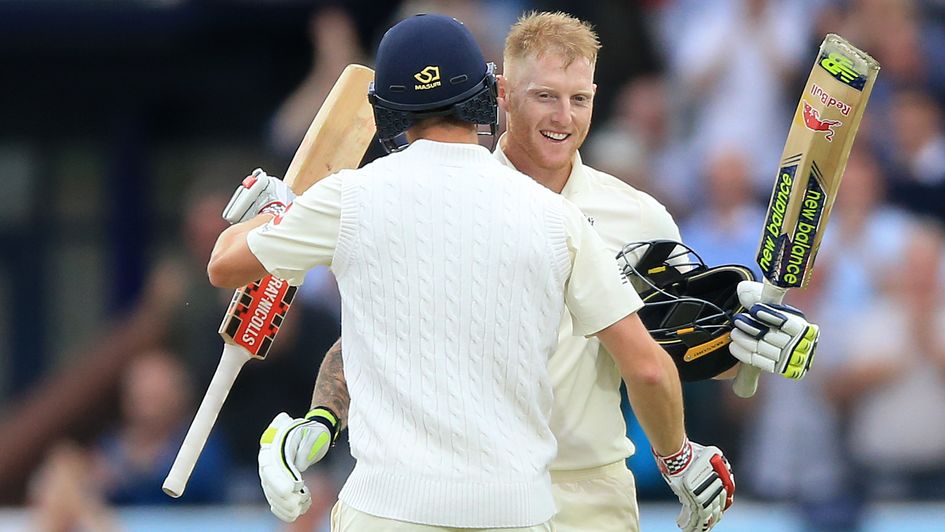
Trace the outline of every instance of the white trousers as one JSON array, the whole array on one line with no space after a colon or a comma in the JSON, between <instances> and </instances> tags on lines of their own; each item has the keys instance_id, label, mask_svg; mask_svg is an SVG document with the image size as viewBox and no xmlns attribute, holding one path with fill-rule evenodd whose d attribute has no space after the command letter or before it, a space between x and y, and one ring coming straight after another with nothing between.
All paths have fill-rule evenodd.
<instances>
[{"instance_id":1,"label":"white trousers","mask_svg":"<svg viewBox=\"0 0 945 532\"><path fill-rule=\"evenodd\" d=\"M360 511L346 505L339 499L331 511L331 532L338 532L491 532L556 532L551 522L531 527L513 528L489 528L491 529L444 527L419 524L374 516Z\"/></svg>"},{"instance_id":2,"label":"white trousers","mask_svg":"<svg viewBox=\"0 0 945 532\"><path fill-rule=\"evenodd\" d=\"M554 497L558 511L553 520L556 532L639 532L639 513L636 498L634 477L622 460L608 465L589 469L566 471L551 471Z\"/></svg>"}]
</instances>

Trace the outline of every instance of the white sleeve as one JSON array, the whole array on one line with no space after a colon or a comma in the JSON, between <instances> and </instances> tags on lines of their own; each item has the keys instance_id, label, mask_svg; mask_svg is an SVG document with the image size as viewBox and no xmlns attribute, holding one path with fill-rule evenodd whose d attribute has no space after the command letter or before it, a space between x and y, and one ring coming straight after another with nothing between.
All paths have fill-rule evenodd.
<instances>
[{"instance_id":1,"label":"white sleeve","mask_svg":"<svg viewBox=\"0 0 945 532\"><path fill-rule=\"evenodd\" d=\"M637 293L621 274L617 262L579 209L568 201L564 200L567 243L572 260L572 269L565 288L565 301L573 319L573 330L575 335L591 336L641 308L643 304Z\"/></svg>"},{"instance_id":2,"label":"white sleeve","mask_svg":"<svg viewBox=\"0 0 945 532\"><path fill-rule=\"evenodd\" d=\"M249 232L246 238L249 248L270 274L288 281L293 285L301 284L306 272L314 266L331 264L339 232L341 181L339 174L335 174L316 183L300 196L296 198L285 212L268 223Z\"/></svg>"}]
</instances>

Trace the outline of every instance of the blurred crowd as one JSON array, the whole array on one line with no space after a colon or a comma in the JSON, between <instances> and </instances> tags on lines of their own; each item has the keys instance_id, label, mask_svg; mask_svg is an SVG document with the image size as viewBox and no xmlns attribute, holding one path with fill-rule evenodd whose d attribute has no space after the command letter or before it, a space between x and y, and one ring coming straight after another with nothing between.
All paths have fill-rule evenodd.
<instances>
[{"instance_id":1,"label":"blurred crowd","mask_svg":"<svg viewBox=\"0 0 945 532\"><path fill-rule=\"evenodd\" d=\"M945 282L945 2L938 0L686 0L595 1L407 0L365 10L366 2L267 2L248 9L249 15L278 10L285 16L238 16L213 31L239 34L239 44L199 29L213 3L141 1L97 4L84 17L158 17L140 48L154 58L163 34L198 35L206 66L160 64L160 76L177 76L167 99L136 86L111 100L124 111L100 111L115 123L84 130L73 121L55 135L56 116L37 115L37 125L0 133L5 194L0 195L0 299L0 503L36 505L49 531L72 519L96 530L107 530L109 505L172 503L159 487L218 359L221 343L216 331L230 295L210 287L204 272L211 245L226 223L219 216L232 190L253 167L282 172L338 72L348 63L373 61L368 54L388 24L414 12L440 12L458 17L476 33L488 58L500 63L505 31L525 9L564 10L594 23L602 40L594 123L582 152L585 162L656 196L679 221L683 239L711 265L737 263L753 266L764 213L791 117L820 42L827 33L839 33L883 64L852 153L810 286L789 295L823 330L813 371L799 384L767 376L754 400L737 399L726 381L686 385L687 420L693 440L718 442L732 455L741 497L796 503L811 530L856 530L864 506L874 500L931 500L945 503ZM263 503L254 470L258 437L276 411L304 415L322 355L340 333L338 291L327 269L312 271L267 361L249 363L240 376L182 501L192 503ZM342 441L308 483L319 492L305 529L323 518L351 464ZM646 451L631 459L642 499L671 498ZM192 102L184 88L200 84L239 54L257 54L259 70L231 72L218 93L194 87ZM58 61L50 44L33 46L21 28L20 48L4 51L13 60ZM222 127L159 115L165 107L198 117L205 106L229 117ZM108 41L70 54L93 66ZM35 8L11 19L39 25L44 11ZM628 427L639 449L648 448L629 410ZM16 93L37 109L35 98L55 98L46 85L37 94ZM187 37L172 41L187 54Z\"/></svg>"}]
</instances>

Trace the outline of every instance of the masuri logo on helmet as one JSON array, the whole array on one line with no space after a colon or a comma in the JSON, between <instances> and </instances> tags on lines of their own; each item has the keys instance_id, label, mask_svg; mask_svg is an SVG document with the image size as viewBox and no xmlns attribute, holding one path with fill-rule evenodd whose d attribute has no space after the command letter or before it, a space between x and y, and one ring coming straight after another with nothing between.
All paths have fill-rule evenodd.
<instances>
[{"instance_id":1,"label":"masuri logo on helmet","mask_svg":"<svg viewBox=\"0 0 945 532\"><path fill-rule=\"evenodd\" d=\"M400 148L395 140L415 123L425 118L439 116L450 116L472 124L489 126L489 134L495 135L498 125L497 87L493 63L487 63L476 40L463 23L451 17L435 14L421 14L404 19L386 32L379 45L375 63L375 78L368 91L368 98L374 109L378 138L387 151L395 151Z\"/></svg>"},{"instance_id":2,"label":"masuri logo on helmet","mask_svg":"<svg viewBox=\"0 0 945 532\"><path fill-rule=\"evenodd\" d=\"M414 74L414 77L421 85L415 85L415 90L424 90L436 87L441 86L439 66L426 66L422 71Z\"/></svg>"}]
</instances>

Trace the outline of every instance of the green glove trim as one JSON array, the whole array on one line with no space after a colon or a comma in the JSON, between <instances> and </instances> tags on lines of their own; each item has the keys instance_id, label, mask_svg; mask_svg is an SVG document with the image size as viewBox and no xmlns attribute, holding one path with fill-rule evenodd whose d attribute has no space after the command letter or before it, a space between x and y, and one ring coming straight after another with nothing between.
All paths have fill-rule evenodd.
<instances>
[{"instance_id":1,"label":"green glove trim","mask_svg":"<svg viewBox=\"0 0 945 532\"><path fill-rule=\"evenodd\" d=\"M320 422L328 428L331 435L331 443L334 444L337 439L339 433L338 428L338 417L330 408L322 406L315 406L305 416L305 420L311 420Z\"/></svg>"}]
</instances>

